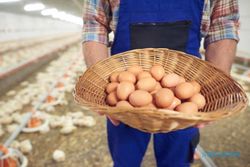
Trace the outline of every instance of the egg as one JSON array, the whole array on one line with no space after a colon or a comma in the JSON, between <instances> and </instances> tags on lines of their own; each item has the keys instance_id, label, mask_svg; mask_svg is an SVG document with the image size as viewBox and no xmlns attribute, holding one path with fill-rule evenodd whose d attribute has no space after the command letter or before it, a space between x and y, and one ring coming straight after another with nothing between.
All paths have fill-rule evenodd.
<instances>
[{"instance_id":1,"label":"egg","mask_svg":"<svg viewBox=\"0 0 250 167\"><path fill-rule=\"evenodd\" d=\"M169 89L174 92L175 92L175 88L177 87L169 87L171 88L167 88Z\"/></svg>"},{"instance_id":2,"label":"egg","mask_svg":"<svg viewBox=\"0 0 250 167\"><path fill-rule=\"evenodd\" d=\"M137 75L137 80L140 80L144 78L152 77L152 76L149 72L145 71L141 72Z\"/></svg>"},{"instance_id":3,"label":"egg","mask_svg":"<svg viewBox=\"0 0 250 167\"><path fill-rule=\"evenodd\" d=\"M154 90L149 93L153 96L157 93L157 91L159 90Z\"/></svg>"},{"instance_id":4,"label":"egg","mask_svg":"<svg viewBox=\"0 0 250 167\"><path fill-rule=\"evenodd\" d=\"M151 103L146 106L145 107L152 109L157 109L156 105L153 103Z\"/></svg>"},{"instance_id":5,"label":"egg","mask_svg":"<svg viewBox=\"0 0 250 167\"><path fill-rule=\"evenodd\" d=\"M156 93L158 90L162 88L161 84L158 82L156 82L156 85L153 91L150 92L152 95Z\"/></svg>"},{"instance_id":6,"label":"egg","mask_svg":"<svg viewBox=\"0 0 250 167\"><path fill-rule=\"evenodd\" d=\"M192 102L196 104L197 104L198 108L199 109L201 109L205 106L206 102L205 97L199 93L197 94L196 94L193 96L187 101Z\"/></svg>"},{"instance_id":7,"label":"egg","mask_svg":"<svg viewBox=\"0 0 250 167\"><path fill-rule=\"evenodd\" d=\"M155 90L158 90L162 88L161 84L159 83L161 82L157 82L156 85Z\"/></svg>"},{"instance_id":8,"label":"egg","mask_svg":"<svg viewBox=\"0 0 250 167\"><path fill-rule=\"evenodd\" d=\"M189 113L193 113L198 112L198 107L195 103L191 102L185 102L177 106L175 110L181 112Z\"/></svg>"},{"instance_id":9,"label":"egg","mask_svg":"<svg viewBox=\"0 0 250 167\"><path fill-rule=\"evenodd\" d=\"M154 65L150 70L151 75L158 81L160 81L163 77L165 73L165 72L164 68L160 65Z\"/></svg>"},{"instance_id":10,"label":"egg","mask_svg":"<svg viewBox=\"0 0 250 167\"><path fill-rule=\"evenodd\" d=\"M199 83L195 81L193 81L189 82L193 85L194 89L194 93L196 94L200 92L201 88L200 84Z\"/></svg>"},{"instance_id":11,"label":"egg","mask_svg":"<svg viewBox=\"0 0 250 167\"><path fill-rule=\"evenodd\" d=\"M136 107L141 107L146 106L151 103L153 99L151 94L146 91L141 90L137 90L135 91L129 96L129 100L130 104L131 104Z\"/></svg>"},{"instance_id":12,"label":"egg","mask_svg":"<svg viewBox=\"0 0 250 167\"><path fill-rule=\"evenodd\" d=\"M147 78L144 78L138 81L136 85L136 88L139 90L143 90L151 92L152 91L155 89L157 83L155 79L151 77Z\"/></svg>"},{"instance_id":13,"label":"egg","mask_svg":"<svg viewBox=\"0 0 250 167\"><path fill-rule=\"evenodd\" d=\"M163 77L161 81L161 83L162 87L167 88L169 88L174 87L178 85L180 81L180 77L176 74L174 73L170 73L172 74L168 74Z\"/></svg>"},{"instance_id":14,"label":"egg","mask_svg":"<svg viewBox=\"0 0 250 167\"><path fill-rule=\"evenodd\" d=\"M116 105L116 107L120 107L133 108L133 106L127 101L119 101Z\"/></svg>"},{"instance_id":15,"label":"egg","mask_svg":"<svg viewBox=\"0 0 250 167\"><path fill-rule=\"evenodd\" d=\"M186 82L186 79L185 78L180 76L179 84L182 83Z\"/></svg>"},{"instance_id":16,"label":"egg","mask_svg":"<svg viewBox=\"0 0 250 167\"><path fill-rule=\"evenodd\" d=\"M159 89L154 95L156 106L160 108L165 108L171 105L174 99L174 94L171 90L166 88L161 88L163 89Z\"/></svg>"},{"instance_id":17,"label":"egg","mask_svg":"<svg viewBox=\"0 0 250 167\"><path fill-rule=\"evenodd\" d=\"M141 72L143 71L142 67L140 66L134 66L130 67L126 70L132 73L136 76Z\"/></svg>"},{"instance_id":18,"label":"egg","mask_svg":"<svg viewBox=\"0 0 250 167\"><path fill-rule=\"evenodd\" d=\"M194 95L195 91L194 93L194 88L192 84L187 82L183 82L185 83L178 84L175 89L175 93L176 97L182 100L185 99L191 98Z\"/></svg>"},{"instance_id":19,"label":"egg","mask_svg":"<svg viewBox=\"0 0 250 167\"><path fill-rule=\"evenodd\" d=\"M113 82L109 83L106 87L106 91L108 94L116 90L116 89L119 84L118 82Z\"/></svg>"},{"instance_id":20,"label":"egg","mask_svg":"<svg viewBox=\"0 0 250 167\"><path fill-rule=\"evenodd\" d=\"M121 82L126 81L134 83L136 82L136 78L134 74L130 72L126 71L124 71L120 73L118 77L118 81Z\"/></svg>"},{"instance_id":21,"label":"egg","mask_svg":"<svg viewBox=\"0 0 250 167\"><path fill-rule=\"evenodd\" d=\"M117 104L118 100L117 96L115 91L113 92L111 92L107 97L107 103L112 106L115 106Z\"/></svg>"},{"instance_id":22,"label":"egg","mask_svg":"<svg viewBox=\"0 0 250 167\"><path fill-rule=\"evenodd\" d=\"M120 73L121 72L113 72L110 76L110 81L113 82L118 82L118 77Z\"/></svg>"},{"instance_id":23,"label":"egg","mask_svg":"<svg viewBox=\"0 0 250 167\"><path fill-rule=\"evenodd\" d=\"M134 84L130 82L124 81L120 83L117 87L117 96L119 100L126 100L133 91L134 93L135 88Z\"/></svg>"},{"instance_id":24,"label":"egg","mask_svg":"<svg viewBox=\"0 0 250 167\"><path fill-rule=\"evenodd\" d=\"M179 98L174 97L174 99L170 106L167 107L167 109L174 110L176 107L177 106L181 104L181 100L177 99Z\"/></svg>"}]
</instances>

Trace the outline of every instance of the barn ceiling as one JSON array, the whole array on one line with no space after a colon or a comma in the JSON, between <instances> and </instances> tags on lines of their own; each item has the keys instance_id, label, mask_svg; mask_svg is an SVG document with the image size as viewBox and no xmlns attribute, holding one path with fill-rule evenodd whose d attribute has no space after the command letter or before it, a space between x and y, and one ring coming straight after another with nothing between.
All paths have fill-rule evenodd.
<instances>
[{"instance_id":1,"label":"barn ceiling","mask_svg":"<svg viewBox=\"0 0 250 167\"><path fill-rule=\"evenodd\" d=\"M0 12L18 13L27 15L31 15L36 16L34 15L41 16L40 11L32 12L27 12L23 10L24 5L31 3L40 2L42 2L46 7L47 8L57 8L58 10L67 12L67 13L75 15L81 17L82 13L83 0L22 0L18 2L8 3L0 3Z\"/></svg>"}]
</instances>

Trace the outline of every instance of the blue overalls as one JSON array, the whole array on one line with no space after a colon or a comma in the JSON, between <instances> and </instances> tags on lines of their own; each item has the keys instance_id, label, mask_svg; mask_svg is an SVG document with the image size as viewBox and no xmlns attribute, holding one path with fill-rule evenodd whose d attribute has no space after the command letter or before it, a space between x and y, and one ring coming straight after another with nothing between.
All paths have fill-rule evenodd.
<instances>
[{"instance_id":1,"label":"blue overalls","mask_svg":"<svg viewBox=\"0 0 250 167\"><path fill-rule=\"evenodd\" d=\"M170 35L162 38L163 41L169 37L171 37L170 41L177 41L177 46L172 46L170 42L161 42L155 46L154 43L159 42L156 38L150 46L146 46L150 41L145 43L145 47L166 47L179 50L183 50L178 45L184 46L184 51L195 56L200 57L199 50L201 37L200 34L200 29L204 0L120 0L119 19L115 35L115 39L111 51L112 55L122 52L130 50L134 48L144 48L139 45L135 47L130 44L137 41L130 40L135 36L131 36L133 27L134 24L139 26L144 25L152 25L147 29L155 31L151 34L158 33L153 29L160 30L162 26L166 25L171 27L173 23L178 22L170 32L172 33L163 32L163 34L170 34ZM153 136L156 161L158 167L189 167L193 159L193 154L196 146L199 140L199 132L197 128L188 128L183 130L179 130L174 132L154 134ZM151 137L151 134L139 131L122 123L118 126L114 126L108 119L107 125L108 137L108 142L111 155L114 162L114 167L139 167L141 163ZM187 37L185 46L179 40L181 37L177 35L183 32L177 33L173 31L181 26L177 25L179 21L187 21L189 25ZM148 28L141 28L139 32ZM169 45L162 45L162 43L169 43ZM144 37L147 38L147 34L140 36ZM153 25L159 25L156 29ZM176 36L171 36L171 35L176 34ZM136 30L134 34L137 34ZM154 39L151 36L150 39ZM142 42L145 39L141 39Z\"/></svg>"}]
</instances>

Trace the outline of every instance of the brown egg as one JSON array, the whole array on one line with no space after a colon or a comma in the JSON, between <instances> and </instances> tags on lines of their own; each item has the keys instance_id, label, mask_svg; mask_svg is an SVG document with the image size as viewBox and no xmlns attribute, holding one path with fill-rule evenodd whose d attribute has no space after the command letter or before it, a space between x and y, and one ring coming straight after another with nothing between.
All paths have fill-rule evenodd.
<instances>
[{"instance_id":1,"label":"brown egg","mask_svg":"<svg viewBox=\"0 0 250 167\"><path fill-rule=\"evenodd\" d=\"M145 71L141 72L137 75L137 80L140 80L144 78L152 77L152 76L149 72Z\"/></svg>"},{"instance_id":2,"label":"brown egg","mask_svg":"<svg viewBox=\"0 0 250 167\"><path fill-rule=\"evenodd\" d=\"M167 88L169 89L174 92L175 92L175 87L170 87L172 88Z\"/></svg>"},{"instance_id":3,"label":"brown egg","mask_svg":"<svg viewBox=\"0 0 250 167\"><path fill-rule=\"evenodd\" d=\"M174 87L178 85L180 81L180 77L176 74L173 73L165 75L161 81L161 83L162 87L167 88L169 88Z\"/></svg>"},{"instance_id":4,"label":"brown egg","mask_svg":"<svg viewBox=\"0 0 250 167\"><path fill-rule=\"evenodd\" d=\"M177 99L179 98L174 97L174 99L170 106L167 107L167 109L172 110L174 110L176 107L177 106L181 104L181 100Z\"/></svg>"},{"instance_id":5,"label":"brown egg","mask_svg":"<svg viewBox=\"0 0 250 167\"><path fill-rule=\"evenodd\" d=\"M185 78L180 76L179 84L182 83L186 82L186 79Z\"/></svg>"},{"instance_id":6,"label":"brown egg","mask_svg":"<svg viewBox=\"0 0 250 167\"><path fill-rule=\"evenodd\" d=\"M119 83L117 82L112 82L108 84L107 83L106 90L106 91L108 94L116 90L117 87Z\"/></svg>"},{"instance_id":7,"label":"brown egg","mask_svg":"<svg viewBox=\"0 0 250 167\"><path fill-rule=\"evenodd\" d=\"M155 90L158 90L162 88L161 84L159 83L161 82L157 82L156 85Z\"/></svg>"},{"instance_id":8,"label":"brown egg","mask_svg":"<svg viewBox=\"0 0 250 167\"><path fill-rule=\"evenodd\" d=\"M157 92L157 93L154 94L155 102L156 102L156 106L160 108L165 108L169 106L170 106L174 99L174 94L171 90L166 88L161 88L163 89L159 89Z\"/></svg>"},{"instance_id":9,"label":"brown egg","mask_svg":"<svg viewBox=\"0 0 250 167\"><path fill-rule=\"evenodd\" d=\"M155 89L157 83L155 79L151 77L147 78L144 78L138 81L136 85L136 88L139 90L143 90L151 92L152 91Z\"/></svg>"},{"instance_id":10,"label":"brown egg","mask_svg":"<svg viewBox=\"0 0 250 167\"><path fill-rule=\"evenodd\" d=\"M130 67L126 70L132 73L136 76L141 72L143 71L142 67L140 66L134 66Z\"/></svg>"},{"instance_id":11,"label":"brown egg","mask_svg":"<svg viewBox=\"0 0 250 167\"><path fill-rule=\"evenodd\" d=\"M141 90L137 90L135 91L129 96L129 100L130 104L131 104L136 107L141 107L146 106L151 103L152 103L152 101L153 99L151 94L146 91Z\"/></svg>"},{"instance_id":12,"label":"brown egg","mask_svg":"<svg viewBox=\"0 0 250 167\"><path fill-rule=\"evenodd\" d=\"M156 85L153 91L150 92L151 95L152 93L152 95L156 93L159 89L162 89L162 87L160 83L158 82L156 82Z\"/></svg>"},{"instance_id":13,"label":"brown egg","mask_svg":"<svg viewBox=\"0 0 250 167\"><path fill-rule=\"evenodd\" d=\"M133 106L127 101L120 101L115 105L118 107L123 107L126 108L124 107L129 108L133 108Z\"/></svg>"},{"instance_id":14,"label":"brown egg","mask_svg":"<svg viewBox=\"0 0 250 167\"><path fill-rule=\"evenodd\" d=\"M160 65L155 65L151 68L150 72L153 77L158 81L160 81L163 77L165 75L165 71L163 67Z\"/></svg>"},{"instance_id":15,"label":"brown egg","mask_svg":"<svg viewBox=\"0 0 250 167\"><path fill-rule=\"evenodd\" d=\"M107 103L112 106L115 106L117 104L118 100L116 93L117 92L111 92L107 97Z\"/></svg>"},{"instance_id":16,"label":"brown egg","mask_svg":"<svg viewBox=\"0 0 250 167\"><path fill-rule=\"evenodd\" d=\"M195 94L199 93L201 89L201 87L199 83L195 81L193 81L189 82L193 85Z\"/></svg>"},{"instance_id":17,"label":"brown egg","mask_svg":"<svg viewBox=\"0 0 250 167\"><path fill-rule=\"evenodd\" d=\"M157 108L154 103L151 103L146 106L145 107L153 109L156 109Z\"/></svg>"},{"instance_id":18,"label":"brown egg","mask_svg":"<svg viewBox=\"0 0 250 167\"><path fill-rule=\"evenodd\" d=\"M196 94L189 99L188 101L192 102L196 104L197 104L199 110L200 109L201 109L205 106L206 102L205 97L199 93L197 94Z\"/></svg>"},{"instance_id":19,"label":"brown egg","mask_svg":"<svg viewBox=\"0 0 250 167\"><path fill-rule=\"evenodd\" d=\"M157 91L159 90L154 90L149 93L153 96L157 93Z\"/></svg>"},{"instance_id":20,"label":"brown egg","mask_svg":"<svg viewBox=\"0 0 250 167\"><path fill-rule=\"evenodd\" d=\"M176 97L182 100L185 99L187 99L193 96L194 94L194 88L192 84L188 82L183 82L185 83L178 84L175 89L175 93Z\"/></svg>"},{"instance_id":21,"label":"brown egg","mask_svg":"<svg viewBox=\"0 0 250 167\"><path fill-rule=\"evenodd\" d=\"M133 83L131 82L124 81L120 83L117 87L117 95L118 99L122 100L126 100L129 96L131 93L135 91L135 87Z\"/></svg>"},{"instance_id":22,"label":"brown egg","mask_svg":"<svg viewBox=\"0 0 250 167\"><path fill-rule=\"evenodd\" d=\"M191 102L185 102L177 106L175 110L181 112L189 113L193 113L198 112L198 107L195 103Z\"/></svg>"},{"instance_id":23,"label":"brown egg","mask_svg":"<svg viewBox=\"0 0 250 167\"><path fill-rule=\"evenodd\" d=\"M110 81L113 82L118 82L118 77L120 73L121 72L113 72L110 76Z\"/></svg>"},{"instance_id":24,"label":"brown egg","mask_svg":"<svg viewBox=\"0 0 250 167\"><path fill-rule=\"evenodd\" d=\"M130 72L126 71L124 71L120 73L118 77L119 82L127 81L130 82L135 83L136 82L136 78L134 74Z\"/></svg>"}]
</instances>

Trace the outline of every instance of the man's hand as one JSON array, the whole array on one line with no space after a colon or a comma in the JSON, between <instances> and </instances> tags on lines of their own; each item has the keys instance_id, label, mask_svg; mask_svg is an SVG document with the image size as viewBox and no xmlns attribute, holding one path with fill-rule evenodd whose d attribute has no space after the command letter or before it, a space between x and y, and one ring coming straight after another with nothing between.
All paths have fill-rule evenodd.
<instances>
[{"instance_id":1,"label":"man's hand","mask_svg":"<svg viewBox=\"0 0 250 167\"><path fill-rule=\"evenodd\" d=\"M120 123L121 122L109 116L106 117L111 121L111 122L114 126L118 126ZM103 116L104 114L102 112L98 112L99 115Z\"/></svg>"},{"instance_id":2,"label":"man's hand","mask_svg":"<svg viewBox=\"0 0 250 167\"><path fill-rule=\"evenodd\" d=\"M114 126L118 126L120 123L121 122L109 116L106 117L111 121Z\"/></svg>"},{"instance_id":3,"label":"man's hand","mask_svg":"<svg viewBox=\"0 0 250 167\"><path fill-rule=\"evenodd\" d=\"M209 123L204 123L196 125L195 127L201 129L199 128L204 128L204 127L213 123L214 122L207 122Z\"/></svg>"}]
</instances>

